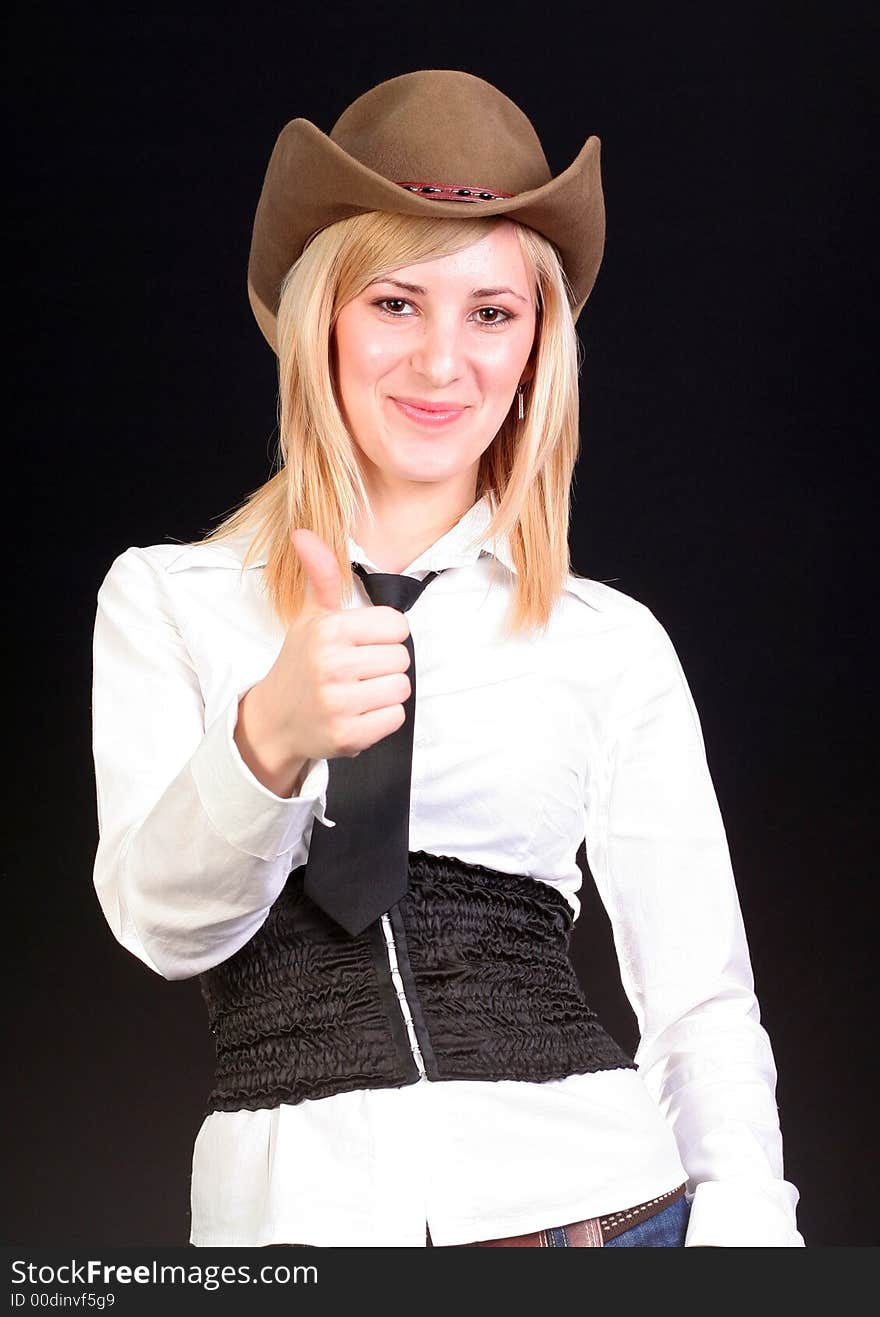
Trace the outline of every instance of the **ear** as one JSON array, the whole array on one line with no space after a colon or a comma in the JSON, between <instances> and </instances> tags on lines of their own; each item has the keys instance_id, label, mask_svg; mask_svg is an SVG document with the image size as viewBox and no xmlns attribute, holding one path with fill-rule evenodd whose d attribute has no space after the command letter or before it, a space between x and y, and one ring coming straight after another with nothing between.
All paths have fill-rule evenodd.
<instances>
[{"instance_id":1,"label":"ear","mask_svg":"<svg viewBox=\"0 0 880 1317\"><path fill-rule=\"evenodd\" d=\"M519 386L524 386L531 382L535 372L533 367L527 367L523 372L519 382Z\"/></svg>"},{"instance_id":2,"label":"ear","mask_svg":"<svg viewBox=\"0 0 880 1317\"><path fill-rule=\"evenodd\" d=\"M534 376L536 370L537 346L534 346L527 361L520 378L519 384L524 385L530 382Z\"/></svg>"}]
</instances>

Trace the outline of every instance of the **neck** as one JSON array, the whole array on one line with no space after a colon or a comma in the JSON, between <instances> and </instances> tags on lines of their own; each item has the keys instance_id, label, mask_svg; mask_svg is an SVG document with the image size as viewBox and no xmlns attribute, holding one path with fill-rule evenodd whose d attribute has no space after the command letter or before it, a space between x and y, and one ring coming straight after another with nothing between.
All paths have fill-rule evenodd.
<instances>
[{"instance_id":1,"label":"neck","mask_svg":"<svg viewBox=\"0 0 880 1317\"><path fill-rule=\"evenodd\" d=\"M465 496L451 499L448 491L440 491L417 498L394 499L370 493L374 516L372 523L363 513L355 525L353 537L377 568L385 572L399 574L448 531L468 512L475 502L475 495L472 488Z\"/></svg>"}]
</instances>

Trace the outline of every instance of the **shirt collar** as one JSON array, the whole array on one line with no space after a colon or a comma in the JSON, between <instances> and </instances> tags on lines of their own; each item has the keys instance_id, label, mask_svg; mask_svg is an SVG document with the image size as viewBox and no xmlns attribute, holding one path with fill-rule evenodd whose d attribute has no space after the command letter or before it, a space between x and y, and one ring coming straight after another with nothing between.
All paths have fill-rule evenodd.
<instances>
[{"instance_id":1,"label":"shirt collar","mask_svg":"<svg viewBox=\"0 0 880 1317\"><path fill-rule=\"evenodd\" d=\"M512 572L515 568L508 536L499 537L497 547L493 548L491 537L486 534L492 515L490 499L487 493L474 503L452 528L439 538L406 567L404 574L426 573L472 564L485 555L493 555ZM192 544L181 546L180 552L167 566L166 570L174 572L198 565L241 567L253 532L245 531L212 544ZM370 560L363 548L349 535L348 540L349 561L360 563L372 572L381 570ZM248 563L248 569L266 567L267 557L261 554Z\"/></svg>"},{"instance_id":2,"label":"shirt collar","mask_svg":"<svg viewBox=\"0 0 880 1317\"><path fill-rule=\"evenodd\" d=\"M425 573L470 565L486 554L494 556L512 571L516 571L507 535L499 537L495 548L487 531L493 515L488 493L482 496L457 522L405 568L403 574ZM349 535L348 550L350 561L360 563L372 572L382 571L372 561L361 546Z\"/></svg>"},{"instance_id":3,"label":"shirt collar","mask_svg":"<svg viewBox=\"0 0 880 1317\"><path fill-rule=\"evenodd\" d=\"M512 572L517 573L508 536L500 536L496 546L486 532L492 516L489 494L476 501L453 527L430 546L406 568L406 574L444 570L449 567L468 566L484 556L493 556ZM167 572L176 572L199 566L209 566L241 569L245 553L253 532L247 531L213 544L196 543L180 546L180 551L164 566ZM606 584L569 574L566 589L600 612L617 593ZM361 547L349 535L348 550L351 561L360 563L371 570L378 570ZM249 569L267 566L267 557L261 556L248 564Z\"/></svg>"}]
</instances>

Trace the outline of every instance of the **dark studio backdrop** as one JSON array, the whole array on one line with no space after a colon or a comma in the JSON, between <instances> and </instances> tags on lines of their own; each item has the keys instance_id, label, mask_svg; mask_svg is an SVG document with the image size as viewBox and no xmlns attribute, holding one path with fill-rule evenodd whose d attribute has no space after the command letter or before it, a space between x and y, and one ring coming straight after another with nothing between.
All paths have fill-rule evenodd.
<instances>
[{"instance_id":1,"label":"dark studio backdrop","mask_svg":"<svg viewBox=\"0 0 880 1317\"><path fill-rule=\"evenodd\" d=\"M583 317L582 438L571 533L573 567L645 601L670 632L695 697L732 853L765 1023L776 1051L787 1176L801 1189L800 1227L812 1246L877 1242L876 1187L871 1164L877 1081L873 1003L877 910L873 544L875 451L870 333L877 290L869 185L877 176L877 124L868 124L877 35L868 5L757 5L405 6L378 2L371 6L15 7L8 23L11 192L7 198L8 357L13 405L7 436L7 580L10 624L3 883L6 902L7 1166L3 1241L34 1245L186 1244L192 1146L212 1076L213 1050L197 982L165 982L114 942L91 885L97 828L90 736L91 643L97 590L114 557L128 546L199 537L269 475L276 435L276 364L251 315L244 285L252 219L271 148L284 122L303 115L327 131L348 103L379 80L421 67L460 68L491 80L527 111L556 174L568 166L590 133L600 135L608 230L604 261ZM634 1019L621 990L607 921L587 873L572 952L589 999L620 1042L635 1047Z\"/></svg>"}]
</instances>

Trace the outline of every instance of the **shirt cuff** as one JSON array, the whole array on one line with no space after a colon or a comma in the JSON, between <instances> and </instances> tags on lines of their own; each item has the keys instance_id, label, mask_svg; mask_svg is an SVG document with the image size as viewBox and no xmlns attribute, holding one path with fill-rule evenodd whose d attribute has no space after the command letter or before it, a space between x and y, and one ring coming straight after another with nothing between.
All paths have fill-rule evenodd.
<instances>
[{"instance_id":1,"label":"shirt cuff","mask_svg":"<svg viewBox=\"0 0 880 1317\"><path fill-rule=\"evenodd\" d=\"M326 758L308 761L308 768L297 797L285 798L275 795L255 777L242 758L234 739L239 703L246 691L240 691L207 730L191 761L191 770L203 808L215 828L232 846L269 862L292 850L302 839L306 829L315 818L329 828L336 825L325 815L329 768Z\"/></svg>"},{"instance_id":2,"label":"shirt cuff","mask_svg":"<svg viewBox=\"0 0 880 1317\"><path fill-rule=\"evenodd\" d=\"M706 1181L699 1184L692 1199L685 1246L782 1247L803 1247L805 1243L795 1224L795 1210L799 1196L797 1189L786 1180L772 1180L765 1185L738 1181Z\"/></svg>"}]
</instances>

